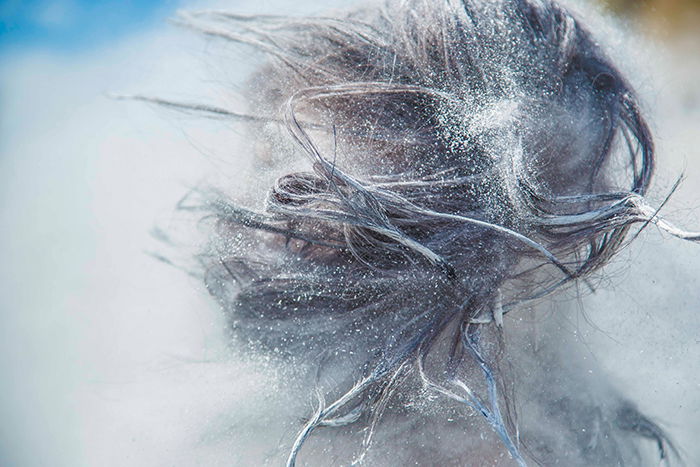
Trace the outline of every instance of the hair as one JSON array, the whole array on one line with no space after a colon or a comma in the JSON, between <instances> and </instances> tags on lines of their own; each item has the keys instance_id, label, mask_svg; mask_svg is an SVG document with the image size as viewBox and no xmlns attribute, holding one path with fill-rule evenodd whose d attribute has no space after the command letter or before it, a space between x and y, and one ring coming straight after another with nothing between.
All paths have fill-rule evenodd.
<instances>
[{"instance_id":1,"label":"hair","mask_svg":"<svg viewBox=\"0 0 700 467\"><path fill-rule=\"evenodd\" d=\"M654 144L633 89L579 21L557 3L547 0L389 0L327 17L244 16L215 10L185 14L182 21L206 35L255 47L266 54L266 63L250 78L248 96L255 113L245 115L216 108L158 101L163 104L244 120L266 150L286 157L307 156L310 170L283 174L270 189L263 210L248 209L219 192L209 196L205 209L217 222L210 249L202 258L207 287L229 317L233 333L252 350L276 353L295 362L317 361L320 373L346 358L356 369L350 376L319 377L319 403L291 446L287 464L293 467L304 443L317 428L357 424L368 428L357 464L363 459L388 398L412 375L427 389L474 410L486 420L515 461L550 462L552 449L522 446L504 355L503 315L592 275L630 240L630 228L653 223L681 238L699 239L662 221L644 199L654 170ZM661 429L626 402L619 402L610 423L598 431L597 445L588 438L575 440L580 463L624 463L621 432L657 440L661 457L667 458L670 444ZM550 412L576 412L571 398L545 401ZM598 422L581 420L567 422L577 428ZM286 128L287 136L275 136L271 128Z\"/></svg>"}]
</instances>

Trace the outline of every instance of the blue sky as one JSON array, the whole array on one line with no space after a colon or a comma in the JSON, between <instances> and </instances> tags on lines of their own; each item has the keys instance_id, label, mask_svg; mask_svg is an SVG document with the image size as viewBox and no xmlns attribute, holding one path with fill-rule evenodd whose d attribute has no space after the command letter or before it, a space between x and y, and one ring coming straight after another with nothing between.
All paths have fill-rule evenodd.
<instances>
[{"instance_id":1,"label":"blue sky","mask_svg":"<svg viewBox=\"0 0 700 467\"><path fill-rule=\"evenodd\" d=\"M0 0L0 52L33 48L69 51L77 51L89 49L133 31L147 27L166 18L175 11L181 0L16 0Z\"/></svg>"}]
</instances>

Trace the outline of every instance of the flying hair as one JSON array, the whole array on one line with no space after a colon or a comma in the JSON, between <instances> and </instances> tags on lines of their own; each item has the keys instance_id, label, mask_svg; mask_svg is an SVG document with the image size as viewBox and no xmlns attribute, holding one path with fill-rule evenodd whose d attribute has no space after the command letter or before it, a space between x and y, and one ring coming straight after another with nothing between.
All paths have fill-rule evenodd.
<instances>
[{"instance_id":1,"label":"flying hair","mask_svg":"<svg viewBox=\"0 0 700 467\"><path fill-rule=\"evenodd\" d=\"M478 414L488 423L516 464L547 462L546 454L522 439L504 353L504 316L575 283L584 283L631 240L630 230L654 224L674 236L697 242L700 235L680 230L661 218L645 199L654 171L654 144L635 92L578 19L552 0L386 0L324 17L248 16L209 10L181 14L179 22L213 38L250 46L264 53L267 60L249 80L247 96L254 113L141 97L136 98L201 114L240 121L271 151L285 158L307 157L309 170L286 172L270 187L263 210L248 209L220 192L208 192L202 210L216 221L209 251L200 257L208 288L229 318L232 332L251 349L277 353L291 362L318 362L317 408L290 443L287 465L293 467L316 430L360 425L366 431L353 464L362 463L390 397L400 388L430 391ZM675 450L661 429L629 405L620 404L604 443L581 449L587 462L617 462L624 452L621 432L656 440L662 459ZM323 374L344 358L353 364L352 374L324 379Z\"/></svg>"}]
</instances>

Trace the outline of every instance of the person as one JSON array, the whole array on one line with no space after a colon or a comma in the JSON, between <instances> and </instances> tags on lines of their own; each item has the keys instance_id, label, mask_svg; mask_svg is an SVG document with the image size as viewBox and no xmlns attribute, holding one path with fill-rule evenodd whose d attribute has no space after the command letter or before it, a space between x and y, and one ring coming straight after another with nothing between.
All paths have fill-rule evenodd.
<instances>
[{"instance_id":1,"label":"person","mask_svg":"<svg viewBox=\"0 0 700 467\"><path fill-rule=\"evenodd\" d=\"M183 15L183 22L209 36L258 48L268 59L247 82L250 113L149 99L165 105L243 121L255 147L257 163L275 177L261 209L250 208L220 191L202 191L195 209L213 222L210 246L198 259L207 287L227 316L233 341L247 353L271 356L286 370L284 393L316 405L274 458L285 458L287 465L528 465L638 465L653 462L640 446L654 443L657 458L671 462L681 457L663 429L590 368L581 349L555 320L522 321L522 314L566 290L593 289L592 277L641 230L653 224L675 236L694 241L700 237L672 226L646 199L655 165L653 138L633 89L581 22L556 2L547 0L389 0L324 17L245 16L223 11L201 11Z\"/></svg>"}]
</instances>

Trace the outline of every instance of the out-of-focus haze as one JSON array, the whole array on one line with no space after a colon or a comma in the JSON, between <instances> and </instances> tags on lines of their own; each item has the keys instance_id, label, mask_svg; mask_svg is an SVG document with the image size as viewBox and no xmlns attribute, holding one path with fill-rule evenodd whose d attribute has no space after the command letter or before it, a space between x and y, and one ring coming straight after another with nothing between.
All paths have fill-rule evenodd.
<instances>
[{"instance_id":1,"label":"out-of-focus haze","mask_svg":"<svg viewBox=\"0 0 700 467\"><path fill-rule=\"evenodd\" d=\"M0 466L254 465L256 430L267 430L288 438L295 433L256 414L285 405L273 371L259 372L261 362L231 358L227 350L223 320L198 280L148 254L166 248L151 233L155 227L174 233L187 232L183 255L198 248L197 227L175 212L175 205L190 188L206 180L242 193L253 180L240 130L234 125L111 98L115 94L142 94L235 107L237 87L256 62L244 52L223 53L213 43L165 22L177 7L201 7L173 2L109 3L99 8L80 1L0 2L0 333ZM609 266L596 294L571 301L570 328L590 345L590 356L642 410L660 422L683 449L690 465L700 465L700 366L700 246L666 237L650 227ZM609 1L606 6L619 15L624 34L610 28L609 21L591 20L594 33L606 42L643 97L658 147L658 174L653 197L660 204L682 170L687 178L661 213L685 228L700 230L700 3L696 1ZM246 13L318 13L330 6L323 1L234 0L215 5ZM306 414L309 401L300 401L299 416ZM591 6L576 4L585 15Z\"/></svg>"},{"instance_id":2,"label":"out-of-focus haze","mask_svg":"<svg viewBox=\"0 0 700 467\"><path fill-rule=\"evenodd\" d=\"M601 0L602 5L619 15L626 16L638 23L637 27L651 28L657 34L679 35L696 31L700 22L700 1L695 0Z\"/></svg>"}]
</instances>

